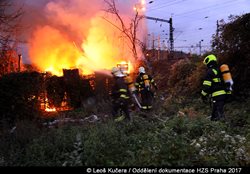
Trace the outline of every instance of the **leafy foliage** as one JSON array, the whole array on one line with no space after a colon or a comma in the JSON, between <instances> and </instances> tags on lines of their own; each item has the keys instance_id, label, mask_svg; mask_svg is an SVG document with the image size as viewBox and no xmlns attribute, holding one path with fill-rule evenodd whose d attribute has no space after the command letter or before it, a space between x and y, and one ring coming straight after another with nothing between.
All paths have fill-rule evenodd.
<instances>
[{"instance_id":1,"label":"leafy foliage","mask_svg":"<svg viewBox=\"0 0 250 174\"><path fill-rule=\"evenodd\" d=\"M233 16L229 17L230 23L221 23L219 29L219 33L218 37L214 36L213 43L214 48L215 48L221 63L227 63L231 70L235 84L234 87L235 91L238 95L240 94L245 96L249 95L250 84L249 80L250 70L249 72L250 58L249 60L250 54L250 46L249 42L250 38L250 13L237 17Z\"/></svg>"},{"instance_id":2,"label":"leafy foliage","mask_svg":"<svg viewBox=\"0 0 250 174\"><path fill-rule=\"evenodd\" d=\"M204 77L205 70L204 66L201 66L201 63L197 63L188 59L184 59L179 61L172 65L171 69L171 73L169 78L168 85L172 95L180 96L181 95L185 96L185 94L194 94L201 91L198 90L201 88L202 81L202 77Z\"/></svg>"}]
</instances>

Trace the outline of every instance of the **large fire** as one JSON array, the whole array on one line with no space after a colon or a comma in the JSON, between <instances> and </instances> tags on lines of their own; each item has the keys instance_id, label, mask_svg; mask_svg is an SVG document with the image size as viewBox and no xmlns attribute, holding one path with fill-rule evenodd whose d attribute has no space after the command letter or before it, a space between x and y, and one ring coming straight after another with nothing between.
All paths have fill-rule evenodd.
<instances>
[{"instance_id":1,"label":"large fire","mask_svg":"<svg viewBox=\"0 0 250 174\"><path fill-rule=\"evenodd\" d=\"M127 38L122 35L121 31L102 18L104 16L115 25L119 26L120 24L118 20L114 18L114 16L109 17L102 11L97 8L91 8L87 9L86 6L80 6L81 3L88 3L78 0L71 0L71 7L65 6L68 4L60 3L57 1L52 1L46 5L45 9L47 22L45 24L37 26L30 40L29 54L31 59L31 63L36 65L41 71L50 71L52 74L60 76L62 75L62 69L67 69L78 68L81 74L87 75L91 74L95 71L105 70L109 70L120 62L123 61L130 62L129 66L134 65L135 61L131 51L131 47L128 43ZM124 22L126 23L130 22L129 18L135 14L130 5L130 10L126 10L126 14L121 14L121 16L125 18ZM100 1L93 0L93 3L96 2L100 3ZM141 54L139 50L139 55Z\"/></svg>"}]
</instances>

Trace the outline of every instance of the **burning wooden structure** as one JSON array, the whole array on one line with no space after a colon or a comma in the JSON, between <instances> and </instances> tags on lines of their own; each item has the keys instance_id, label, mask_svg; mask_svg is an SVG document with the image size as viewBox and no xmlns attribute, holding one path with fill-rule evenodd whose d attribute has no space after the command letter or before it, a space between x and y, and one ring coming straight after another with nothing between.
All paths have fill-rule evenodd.
<instances>
[{"instance_id":1,"label":"burning wooden structure","mask_svg":"<svg viewBox=\"0 0 250 174\"><path fill-rule=\"evenodd\" d=\"M84 101L91 97L96 99L94 101L108 100L111 89L112 80L111 76L105 75L101 73L96 73L92 75L84 76L80 76L78 69L63 69L63 76L59 77L59 76L52 75L49 73L43 73L43 79L42 92L39 98L41 103L41 109L48 112L61 111L70 110L81 107Z\"/></svg>"}]
</instances>

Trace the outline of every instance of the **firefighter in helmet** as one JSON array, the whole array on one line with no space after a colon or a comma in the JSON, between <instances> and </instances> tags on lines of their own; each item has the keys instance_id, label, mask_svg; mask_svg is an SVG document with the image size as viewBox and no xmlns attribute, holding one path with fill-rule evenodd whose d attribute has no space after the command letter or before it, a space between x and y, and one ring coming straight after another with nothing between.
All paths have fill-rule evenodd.
<instances>
[{"instance_id":1,"label":"firefighter in helmet","mask_svg":"<svg viewBox=\"0 0 250 174\"><path fill-rule=\"evenodd\" d=\"M112 72L114 79L114 84L112 88L111 94L112 100L112 114L116 121L119 121L124 119L124 116L120 116L118 112L120 111L120 110L124 112L126 119L131 120L128 105L130 96L129 98L129 93L128 88L124 80L124 75L120 70L119 68L115 67L112 68Z\"/></svg>"},{"instance_id":2,"label":"firefighter in helmet","mask_svg":"<svg viewBox=\"0 0 250 174\"><path fill-rule=\"evenodd\" d=\"M221 76L217 62L217 59L215 55L211 54L211 55L206 56L203 62L207 67L207 72L202 85L202 89L201 93L203 101L207 103L209 96L211 96L212 106L212 111L211 120L214 121L222 119L224 119L224 106L226 98L226 92L224 89L223 79L221 79Z\"/></svg>"},{"instance_id":3,"label":"firefighter in helmet","mask_svg":"<svg viewBox=\"0 0 250 174\"><path fill-rule=\"evenodd\" d=\"M141 97L141 103L142 101L141 108L143 110L150 110L152 107L153 94L152 90L152 87L153 85L156 90L157 88L156 84L154 80L150 75L146 74L145 69L146 68L142 67L143 66L139 67L139 74L136 79L135 86L137 89Z\"/></svg>"},{"instance_id":4,"label":"firefighter in helmet","mask_svg":"<svg viewBox=\"0 0 250 174\"><path fill-rule=\"evenodd\" d=\"M124 76L124 80L128 88L130 96L129 103L129 108L133 110L135 110L136 106L135 105L136 102L138 104L139 102L136 95L136 90L137 90L134 84L133 78L131 76L128 72L128 71L122 68L120 68L120 69Z\"/></svg>"}]
</instances>

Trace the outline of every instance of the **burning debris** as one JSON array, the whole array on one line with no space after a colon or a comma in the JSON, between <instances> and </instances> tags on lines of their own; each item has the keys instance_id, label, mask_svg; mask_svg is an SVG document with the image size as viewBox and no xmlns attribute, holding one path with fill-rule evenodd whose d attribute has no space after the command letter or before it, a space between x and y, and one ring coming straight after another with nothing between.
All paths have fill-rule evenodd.
<instances>
[{"instance_id":1,"label":"burning debris","mask_svg":"<svg viewBox=\"0 0 250 174\"><path fill-rule=\"evenodd\" d=\"M47 72L43 74L43 83L42 92L39 97L41 104L41 110L48 112L53 112L70 110L88 105L91 100L91 105L94 105L96 101L108 101L111 90L111 88L113 81L112 77L109 73L97 72L91 75L84 76L80 76L78 69L63 69L63 76L57 76ZM128 68L126 63L126 68Z\"/></svg>"},{"instance_id":2,"label":"burning debris","mask_svg":"<svg viewBox=\"0 0 250 174\"><path fill-rule=\"evenodd\" d=\"M68 70L64 69L63 72L64 75L61 77L56 76L49 73L45 73L43 77L44 79L43 88L42 92L40 96L41 105L41 109L47 112L52 112L70 110L81 107L81 102L89 97L93 96L93 91L90 85L89 80L82 77L80 77L78 69L74 69Z\"/></svg>"},{"instance_id":3,"label":"burning debris","mask_svg":"<svg viewBox=\"0 0 250 174\"><path fill-rule=\"evenodd\" d=\"M42 91L39 97L41 109L47 112L53 112L69 110L76 108L81 107L85 101L94 96L98 99L104 100L108 99L112 82L112 77L110 71L111 67L118 66L125 73L131 73L136 65L137 58L144 58L139 46L136 57L131 49L130 40L123 31L119 29L125 25L130 27L132 19L135 14L132 8L135 2L122 2L117 3L117 7L124 22L122 26L114 14L108 13L102 8L108 6L104 1L94 0L90 2L86 1L74 0L70 1L64 0L46 0L46 1L34 3L30 1L25 1L25 11L30 11L35 13L34 15L24 16L23 25L29 24L31 31L25 35L28 41L28 46L30 63L38 68L40 72L51 72L43 74L43 80ZM137 39L143 38L143 29L146 29L144 23L139 24L140 32L136 33ZM35 23L30 23L31 19Z\"/></svg>"}]
</instances>

